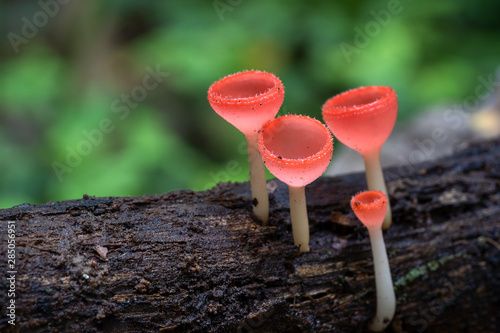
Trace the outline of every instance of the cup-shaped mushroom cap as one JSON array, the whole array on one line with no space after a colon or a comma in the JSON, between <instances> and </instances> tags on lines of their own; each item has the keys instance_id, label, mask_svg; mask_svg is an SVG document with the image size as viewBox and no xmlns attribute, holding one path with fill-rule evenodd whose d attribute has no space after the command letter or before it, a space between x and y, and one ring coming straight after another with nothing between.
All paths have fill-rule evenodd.
<instances>
[{"instance_id":1,"label":"cup-shaped mushroom cap","mask_svg":"<svg viewBox=\"0 0 500 333\"><path fill-rule=\"evenodd\" d=\"M362 223L368 228L381 227L384 219L386 215L388 203L388 199L384 193L379 191L366 191L358 194L352 197L351 202L351 206L355 214Z\"/></svg>"},{"instance_id":2,"label":"cup-shaped mushroom cap","mask_svg":"<svg viewBox=\"0 0 500 333\"><path fill-rule=\"evenodd\" d=\"M267 123L260 132L258 138L259 150L263 160L270 172L276 177L285 183L291 186L298 187L304 186L314 181L325 172L331 159L333 150L333 139L327 127L317 120L307 116L293 115L287 115L275 119Z\"/></svg>"},{"instance_id":3,"label":"cup-shaped mushroom cap","mask_svg":"<svg viewBox=\"0 0 500 333\"><path fill-rule=\"evenodd\" d=\"M219 115L246 135L257 132L265 123L273 119L279 111L284 99L284 87L281 81L273 74L255 70L241 72L227 76L216 82L211 85L208 91L208 99L211 106Z\"/></svg>"},{"instance_id":4,"label":"cup-shaped mushroom cap","mask_svg":"<svg viewBox=\"0 0 500 333\"><path fill-rule=\"evenodd\" d=\"M371 152L377 149L380 149L389 136L394 126L396 120L398 105L396 93L392 88L383 86L370 86L366 87L362 87L347 91L331 98L323 105L322 110L323 119L330 129L335 137L343 143L348 146L363 154Z\"/></svg>"}]
</instances>

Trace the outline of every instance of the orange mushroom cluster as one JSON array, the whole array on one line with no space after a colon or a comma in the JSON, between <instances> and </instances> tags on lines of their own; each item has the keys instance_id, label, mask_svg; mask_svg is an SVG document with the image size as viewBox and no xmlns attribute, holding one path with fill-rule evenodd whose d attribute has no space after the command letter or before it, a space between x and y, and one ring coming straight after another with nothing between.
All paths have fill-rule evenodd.
<instances>
[{"instance_id":1,"label":"orange mushroom cluster","mask_svg":"<svg viewBox=\"0 0 500 333\"><path fill-rule=\"evenodd\" d=\"M333 141L330 132L343 143L359 152L365 161L368 189L387 193L379 157L380 149L392 130L397 116L397 96L392 88L380 86L362 87L345 92L331 98L323 106L322 111L323 117L330 130L317 120L305 116L291 115L275 118L284 100L284 87L279 78L272 74L261 71L252 70L229 75L211 85L208 91L208 99L211 106L219 115L238 129L245 135L247 141L253 209L254 214L265 226L268 222L269 214L269 202L263 161L271 173L289 186L292 229L295 244L302 251L309 251L309 231L305 198L305 186L320 177L326 170L331 160L333 148ZM388 228L391 222L390 203L386 199L384 229Z\"/></svg>"},{"instance_id":2,"label":"orange mushroom cluster","mask_svg":"<svg viewBox=\"0 0 500 333\"><path fill-rule=\"evenodd\" d=\"M263 162L274 176L289 186L292 232L295 246L302 252L310 251L309 229L305 193L305 187L323 174L331 161L333 149L333 139L330 132L344 144L360 153L364 160L369 191L356 194L351 201L351 206L356 216L368 229L373 253L377 298L377 313L367 328L373 331L383 331L389 324L394 316L396 303L388 259L382 232L390 226L392 221L391 211L380 161L380 149L389 136L395 124L398 106L396 94L392 88L381 86L360 87L332 97L322 106L322 114L328 128L317 120L306 116L290 115L275 118L284 100L284 85L275 75L260 71L246 71L227 76L211 85L208 91L208 99L211 106L220 116L240 130L245 136L247 141L253 209L255 216L266 226L269 215L269 203Z\"/></svg>"}]
</instances>

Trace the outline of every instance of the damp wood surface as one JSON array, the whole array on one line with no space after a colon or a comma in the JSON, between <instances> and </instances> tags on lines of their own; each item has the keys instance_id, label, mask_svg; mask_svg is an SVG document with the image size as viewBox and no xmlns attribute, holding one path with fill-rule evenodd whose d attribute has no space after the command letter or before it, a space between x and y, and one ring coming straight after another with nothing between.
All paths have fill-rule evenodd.
<instances>
[{"instance_id":1,"label":"damp wood surface","mask_svg":"<svg viewBox=\"0 0 500 333\"><path fill-rule=\"evenodd\" d=\"M82 199L35 205L22 205L0 211L1 250L0 271L7 272L7 221L16 221L16 326L8 325L6 311L8 281L4 278L0 280L1 332L363 332L375 311L375 287L372 257L367 230L355 218L349 206L350 196L366 188L364 173L331 178L323 177L306 188L311 235L311 252L301 253L294 249L290 223L287 186L277 180L269 181L271 215L269 226L260 226L251 216L249 183L226 183L204 192L180 191L157 195L100 198L84 195ZM470 144L451 156L437 161L384 170L393 211L393 226L384 233L397 299L397 311L388 332L500 332L500 140Z\"/></svg>"}]
</instances>

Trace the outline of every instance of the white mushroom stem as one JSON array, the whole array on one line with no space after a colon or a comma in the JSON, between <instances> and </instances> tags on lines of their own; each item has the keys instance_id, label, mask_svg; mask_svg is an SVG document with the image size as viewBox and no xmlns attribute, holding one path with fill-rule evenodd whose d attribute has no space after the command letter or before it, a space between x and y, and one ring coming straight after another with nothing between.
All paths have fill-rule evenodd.
<instances>
[{"instance_id":1,"label":"white mushroom stem","mask_svg":"<svg viewBox=\"0 0 500 333\"><path fill-rule=\"evenodd\" d=\"M374 153L363 155L365 165L367 184L369 190L377 190L383 192L389 198L387 191L382 169L380 161L380 152L379 150ZM392 222L392 212L390 204L390 200L388 200L388 204L387 211L382 227L383 230L387 230L391 226Z\"/></svg>"},{"instance_id":2,"label":"white mushroom stem","mask_svg":"<svg viewBox=\"0 0 500 333\"><path fill-rule=\"evenodd\" d=\"M250 135L246 135L249 165L250 175L250 183L251 187L253 211L257 218L261 221L263 225L267 225L269 217L269 201L268 196L265 170L263 162L259 152L257 139L258 137L258 133Z\"/></svg>"},{"instance_id":3,"label":"white mushroom stem","mask_svg":"<svg viewBox=\"0 0 500 333\"><path fill-rule=\"evenodd\" d=\"M305 186L297 187L289 186L290 211L293 237L295 246L298 246L301 252L305 252L309 251L309 227L305 194Z\"/></svg>"},{"instance_id":4,"label":"white mushroom stem","mask_svg":"<svg viewBox=\"0 0 500 333\"><path fill-rule=\"evenodd\" d=\"M371 244L372 252L374 260L374 266L376 287L377 305L376 314L372 321L368 327L371 331L377 332L381 332L389 325L393 318L396 306L396 300L390 269L388 258L383 238L383 234L380 227L374 227L372 228L368 228Z\"/></svg>"}]
</instances>

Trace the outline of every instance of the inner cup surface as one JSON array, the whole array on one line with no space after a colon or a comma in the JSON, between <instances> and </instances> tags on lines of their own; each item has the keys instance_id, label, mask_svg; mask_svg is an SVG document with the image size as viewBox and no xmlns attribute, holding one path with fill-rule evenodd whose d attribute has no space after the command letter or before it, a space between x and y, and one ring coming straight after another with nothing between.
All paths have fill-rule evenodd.
<instances>
[{"instance_id":1,"label":"inner cup surface","mask_svg":"<svg viewBox=\"0 0 500 333\"><path fill-rule=\"evenodd\" d=\"M249 98L258 96L263 94L269 91L275 86L275 82L271 78L263 77L256 78L249 75L243 75L237 76L225 80L218 85L214 92L219 95L225 98L234 99Z\"/></svg>"},{"instance_id":2,"label":"inner cup surface","mask_svg":"<svg viewBox=\"0 0 500 333\"><path fill-rule=\"evenodd\" d=\"M325 129L322 126L311 121L304 121L303 119L285 118L281 121L277 121L273 127L267 129L263 134L263 140L265 147L269 150L276 156L289 159L305 159L312 156L320 151L327 144L329 133L325 133Z\"/></svg>"},{"instance_id":3,"label":"inner cup surface","mask_svg":"<svg viewBox=\"0 0 500 333\"><path fill-rule=\"evenodd\" d=\"M378 193L370 191L371 192L366 192L356 196L355 199L355 201L360 203L364 205L369 205L374 203L382 199L380 195Z\"/></svg>"},{"instance_id":4,"label":"inner cup surface","mask_svg":"<svg viewBox=\"0 0 500 333\"><path fill-rule=\"evenodd\" d=\"M348 108L360 105L370 104L382 98L388 94L384 91L376 91L372 90L370 91L364 91L363 93L353 94L346 94L332 100L328 107L335 108Z\"/></svg>"}]
</instances>

